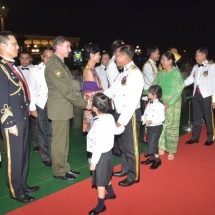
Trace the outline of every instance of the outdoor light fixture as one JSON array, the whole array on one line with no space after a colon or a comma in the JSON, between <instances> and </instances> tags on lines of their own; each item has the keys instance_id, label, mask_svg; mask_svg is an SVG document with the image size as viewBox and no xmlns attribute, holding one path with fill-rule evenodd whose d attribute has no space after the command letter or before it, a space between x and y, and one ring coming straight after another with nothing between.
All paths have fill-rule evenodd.
<instances>
[{"instance_id":1,"label":"outdoor light fixture","mask_svg":"<svg viewBox=\"0 0 215 215\"><path fill-rule=\"evenodd\" d=\"M137 47L136 45L135 54L139 55L140 53L141 55L141 50L138 45Z\"/></svg>"}]
</instances>

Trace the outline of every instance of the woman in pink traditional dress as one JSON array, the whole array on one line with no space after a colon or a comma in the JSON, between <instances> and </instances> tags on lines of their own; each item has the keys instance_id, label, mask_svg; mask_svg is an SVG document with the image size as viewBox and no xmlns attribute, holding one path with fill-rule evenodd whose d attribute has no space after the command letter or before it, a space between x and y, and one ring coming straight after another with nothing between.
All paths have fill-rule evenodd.
<instances>
[{"instance_id":1,"label":"woman in pink traditional dress","mask_svg":"<svg viewBox=\"0 0 215 215\"><path fill-rule=\"evenodd\" d=\"M95 69L96 62L97 63L99 63L101 57L100 54L100 50L98 45L97 44L90 43L86 45L85 44L84 54L85 58L87 61L87 63L84 69L83 74L83 85L84 97L92 100L94 93L103 90L101 84L101 82ZM92 125L93 121L93 112L89 110L84 110L83 123L83 132L88 132L90 129Z\"/></svg>"},{"instance_id":2,"label":"woman in pink traditional dress","mask_svg":"<svg viewBox=\"0 0 215 215\"><path fill-rule=\"evenodd\" d=\"M85 58L87 61L87 63L84 69L83 74L83 87L84 97L88 100L92 100L95 93L100 91L103 90L101 84L101 82L95 69L96 62L97 63L99 63L101 57L100 54L100 50L98 45L96 44L90 43L86 45L85 44L84 54ZM94 118L94 113L90 110L84 110L83 119L83 131L84 133L88 133L91 128L93 124ZM88 159L89 165L91 162L91 158L92 154L88 153Z\"/></svg>"}]
</instances>

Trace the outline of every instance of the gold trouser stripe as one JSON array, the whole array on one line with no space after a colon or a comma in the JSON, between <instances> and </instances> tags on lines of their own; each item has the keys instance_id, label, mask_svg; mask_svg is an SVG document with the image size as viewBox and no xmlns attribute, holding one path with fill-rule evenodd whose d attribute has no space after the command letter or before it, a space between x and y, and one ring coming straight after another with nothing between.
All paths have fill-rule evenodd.
<instances>
[{"instance_id":1,"label":"gold trouser stripe","mask_svg":"<svg viewBox=\"0 0 215 215\"><path fill-rule=\"evenodd\" d=\"M213 109L211 109L212 115L212 121L213 135L213 141L215 138L215 129L214 120L214 116Z\"/></svg>"},{"instance_id":2,"label":"gold trouser stripe","mask_svg":"<svg viewBox=\"0 0 215 215\"><path fill-rule=\"evenodd\" d=\"M135 180L138 180L139 178L139 157L138 142L137 136L136 121L136 115L135 113L132 117L132 124L133 132L134 148L135 155L136 165L136 176Z\"/></svg>"},{"instance_id":3,"label":"gold trouser stripe","mask_svg":"<svg viewBox=\"0 0 215 215\"><path fill-rule=\"evenodd\" d=\"M5 129L6 139L7 146L7 150L8 166L8 177L9 187L13 198L15 198L15 194L14 189L12 184L11 173L11 153L10 146L9 133L8 129Z\"/></svg>"}]
</instances>

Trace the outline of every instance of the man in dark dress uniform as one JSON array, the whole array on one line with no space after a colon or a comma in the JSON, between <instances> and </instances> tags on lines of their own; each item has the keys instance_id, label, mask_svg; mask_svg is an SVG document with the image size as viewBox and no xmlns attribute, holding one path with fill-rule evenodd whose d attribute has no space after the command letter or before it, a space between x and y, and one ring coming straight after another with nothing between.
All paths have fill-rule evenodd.
<instances>
[{"instance_id":1,"label":"man in dark dress uniform","mask_svg":"<svg viewBox=\"0 0 215 215\"><path fill-rule=\"evenodd\" d=\"M10 191L10 197L15 200L26 203L31 202L35 199L25 193L36 192L39 188L38 186L30 187L26 184L28 170L29 150L29 112L28 108L30 96L26 81L22 73L14 64L13 58L17 56L19 47L15 38L11 32L0 32L0 108L1 130L3 137L3 141L7 157L7 181Z\"/></svg>"},{"instance_id":2,"label":"man in dark dress uniform","mask_svg":"<svg viewBox=\"0 0 215 215\"><path fill-rule=\"evenodd\" d=\"M30 75L32 72L32 68L33 70L34 66L32 63L32 57L30 53L28 51L24 50L20 52L19 55L20 66L17 67L21 70L21 71L25 78L29 88L30 88L30 82L29 84L30 79ZM39 143L41 144L42 141L40 137L39 139L38 124L38 119L32 115L30 115L29 122L30 128L30 132L29 130L31 137L32 135L32 139L33 147L34 151L39 151Z\"/></svg>"}]
</instances>

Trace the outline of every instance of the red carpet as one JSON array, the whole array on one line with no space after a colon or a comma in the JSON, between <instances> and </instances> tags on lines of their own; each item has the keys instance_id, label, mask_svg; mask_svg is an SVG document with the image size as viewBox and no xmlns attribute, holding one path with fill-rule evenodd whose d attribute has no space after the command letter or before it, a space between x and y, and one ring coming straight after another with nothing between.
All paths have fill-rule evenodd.
<instances>
[{"instance_id":1,"label":"red carpet","mask_svg":"<svg viewBox=\"0 0 215 215\"><path fill-rule=\"evenodd\" d=\"M187 134L181 137L178 152L173 161L167 161L167 155L162 156L162 166L156 170L149 170L149 166L140 166L141 174L140 183L134 185L130 187L120 187L116 184L122 179L113 177L113 184L117 197L115 200L108 200L105 202L107 210L100 214L117 215L136 215L145 214L150 215L154 214L163 215L211 215L215 214L215 145L209 146L203 146L206 139L206 132L204 127L199 144L189 145L183 143L190 138L191 134ZM91 178L46 197L9 213L7 215L50 215L73 214L84 215L96 205L97 201L96 190L91 188ZM114 169L119 171L119 165ZM141 160L145 159L141 154Z\"/></svg>"}]
</instances>

